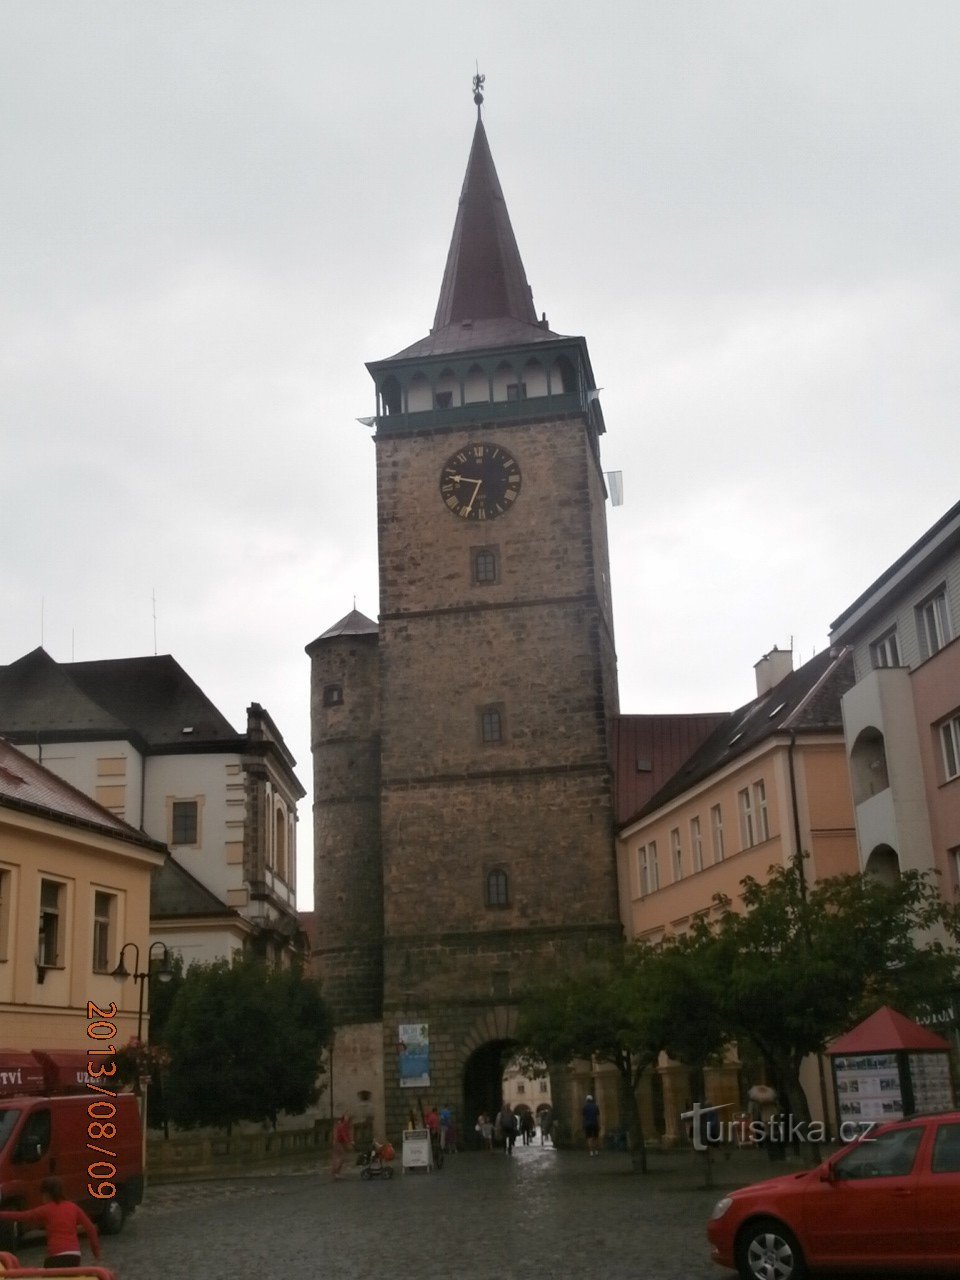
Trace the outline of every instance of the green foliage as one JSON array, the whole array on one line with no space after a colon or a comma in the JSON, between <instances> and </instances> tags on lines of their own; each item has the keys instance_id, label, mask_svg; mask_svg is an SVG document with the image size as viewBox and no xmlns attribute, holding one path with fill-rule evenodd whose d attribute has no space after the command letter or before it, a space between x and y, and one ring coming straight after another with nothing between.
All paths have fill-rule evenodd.
<instances>
[{"instance_id":1,"label":"green foliage","mask_svg":"<svg viewBox=\"0 0 960 1280\"><path fill-rule=\"evenodd\" d=\"M297 1115L316 1100L321 1050L329 1041L333 1024L317 983L302 976L298 969L275 971L252 957L190 966L167 1019L165 1038L172 1058L166 1076L166 1101L169 1118L183 1127L203 1125L229 1128L238 1120L275 1121L280 1110Z\"/></svg>"},{"instance_id":2,"label":"green foliage","mask_svg":"<svg viewBox=\"0 0 960 1280\"><path fill-rule=\"evenodd\" d=\"M822 1053L828 1042L885 1003L912 1017L949 1003L949 993L957 978L957 951L940 941L944 910L934 883L920 873L906 872L890 885L858 874L825 880L808 889L801 866L795 864L772 869L765 883L749 877L742 882L742 911L733 910L729 900L717 899L720 918L712 927L701 921L689 940L692 961L701 981L705 1011L734 1041L747 1037L759 1048L791 1106L806 1115L806 1101L799 1083L799 1067L806 1055Z\"/></svg>"},{"instance_id":3,"label":"green foliage","mask_svg":"<svg viewBox=\"0 0 960 1280\"><path fill-rule=\"evenodd\" d=\"M653 1065L662 1049L685 1053L688 1061L700 1063L723 1047L722 1028L717 1018L701 1016L702 990L695 952L682 940L655 948L640 944L614 949L606 957L587 963L534 993L521 1009L517 1035L525 1049L521 1057L527 1070L540 1058L556 1066L566 1066L573 1058L596 1059L613 1064L619 1072L622 1114L627 1124L636 1168L646 1170L644 1140L635 1091L643 1073Z\"/></svg>"}]
</instances>

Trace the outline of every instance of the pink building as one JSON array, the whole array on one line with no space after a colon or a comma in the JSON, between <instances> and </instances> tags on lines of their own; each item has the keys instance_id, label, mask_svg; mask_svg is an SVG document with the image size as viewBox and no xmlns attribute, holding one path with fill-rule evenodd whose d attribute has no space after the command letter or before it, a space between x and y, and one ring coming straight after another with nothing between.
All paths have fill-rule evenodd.
<instances>
[{"instance_id":1,"label":"pink building","mask_svg":"<svg viewBox=\"0 0 960 1280\"><path fill-rule=\"evenodd\" d=\"M852 649L856 683L843 699L844 730L850 767L861 868L887 878L907 869L936 871L945 897L953 898L960 884L960 506L959 502L879 577L832 625L832 645Z\"/></svg>"}]
</instances>

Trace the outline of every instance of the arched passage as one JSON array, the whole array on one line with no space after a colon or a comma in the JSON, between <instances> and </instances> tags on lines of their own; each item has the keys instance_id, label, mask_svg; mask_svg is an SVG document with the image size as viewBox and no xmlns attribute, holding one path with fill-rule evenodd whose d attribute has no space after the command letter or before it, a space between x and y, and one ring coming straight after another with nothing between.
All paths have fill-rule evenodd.
<instances>
[{"instance_id":1,"label":"arched passage","mask_svg":"<svg viewBox=\"0 0 960 1280\"><path fill-rule=\"evenodd\" d=\"M476 1138L474 1130L479 1115L483 1113L494 1119L501 1105L503 1073L506 1066L517 1047L516 1041L506 1039L490 1040L472 1051L465 1064L463 1074L463 1106L464 1126L467 1139L471 1141Z\"/></svg>"}]
</instances>

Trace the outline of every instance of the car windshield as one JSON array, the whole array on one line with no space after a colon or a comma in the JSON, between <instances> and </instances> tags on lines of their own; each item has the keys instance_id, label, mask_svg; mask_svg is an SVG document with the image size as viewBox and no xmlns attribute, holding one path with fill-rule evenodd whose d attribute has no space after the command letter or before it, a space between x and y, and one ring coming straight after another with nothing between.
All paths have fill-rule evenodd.
<instances>
[{"instance_id":1,"label":"car windshield","mask_svg":"<svg viewBox=\"0 0 960 1280\"><path fill-rule=\"evenodd\" d=\"M0 1110L0 1152L5 1147L16 1125L21 1112L17 1109L13 1108L4 1108Z\"/></svg>"},{"instance_id":2,"label":"car windshield","mask_svg":"<svg viewBox=\"0 0 960 1280\"><path fill-rule=\"evenodd\" d=\"M920 1126L886 1132L873 1139L868 1135L851 1151L837 1161L834 1167L835 1176L839 1179L860 1179L905 1176L911 1172L923 1130Z\"/></svg>"}]
</instances>

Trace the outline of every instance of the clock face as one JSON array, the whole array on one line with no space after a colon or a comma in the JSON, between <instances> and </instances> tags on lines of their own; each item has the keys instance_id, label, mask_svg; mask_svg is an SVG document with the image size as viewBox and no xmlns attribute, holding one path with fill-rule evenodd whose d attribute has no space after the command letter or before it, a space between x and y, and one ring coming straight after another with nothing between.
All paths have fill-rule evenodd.
<instances>
[{"instance_id":1,"label":"clock face","mask_svg":"<svg viewBox=\"0 0 960 1280\"><path fill-rule=\"evenodd\" d=\"M492 519L505 513L517 498L521 484L521 473L516 460L501 446L490 443L471 443L450 458L444 466L440 477L440 494L447 508L460 518L481 521Z\"/></svg>"}]
</instances>

